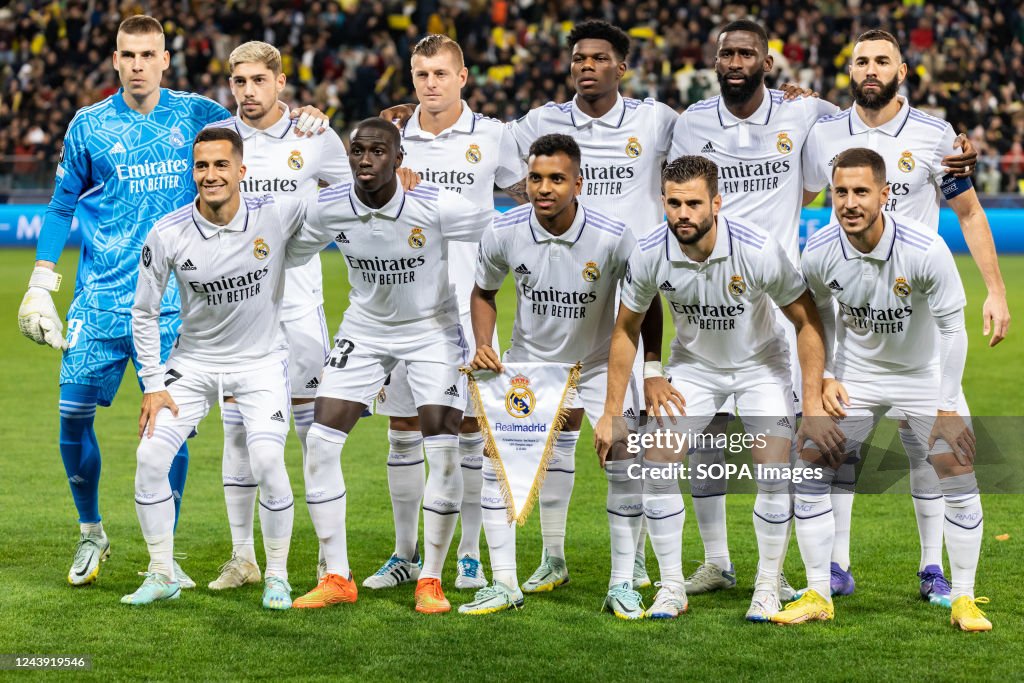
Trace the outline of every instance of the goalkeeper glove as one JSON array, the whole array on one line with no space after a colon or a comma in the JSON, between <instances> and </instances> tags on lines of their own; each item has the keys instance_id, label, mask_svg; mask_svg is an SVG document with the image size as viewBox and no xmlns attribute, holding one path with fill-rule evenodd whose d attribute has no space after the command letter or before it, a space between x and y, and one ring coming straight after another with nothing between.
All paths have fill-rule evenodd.
<instances>
[{"instance_id":1,"label":"goalkeeper glove","mask_svg":"<svg viewBox=\"0 0 1024 683\"><path fill-rule=\"evenodd\" d=\"M47 344L56 349L67 349L67 343L63 337L63 322L58 314L52 299L51 292L58 292L62 277L50 269L37 266L33 270L28 289L19 308L19 327L23 335L39 344Z\"/></svg>"}]
</instances>

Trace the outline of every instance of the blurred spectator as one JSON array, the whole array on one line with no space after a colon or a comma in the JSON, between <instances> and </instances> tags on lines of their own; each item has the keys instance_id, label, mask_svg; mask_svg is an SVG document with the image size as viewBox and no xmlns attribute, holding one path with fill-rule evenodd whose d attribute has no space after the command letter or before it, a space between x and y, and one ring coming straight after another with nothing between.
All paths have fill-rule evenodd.
<instances>
[{"instance_id":1,"label":"blurred spectator","mask_svg":"<svg viewBox=\"0 0 1024 683\"><path fill-rule=\"evenodd\" d=\"M425 32L444 32L461 43L471 75L464 95L473 109L500 119L512 119L549 100L565 101L571 97L565 37L575 21L601 17L626 29L635 39L623 92L634 97L656 97L678 109L718 92L713 68L715 28L728 20L748 17L761 21L768 31L776 64L768 82L795 81L846 107L850 105L846 68L852 41L861 31L879 26L893 32L902 43L910 72L901 92L916 105L950 121L959 132L975 131L976 144L985 143L977 179L982 189L1017 192L1017 180L1022 179L1020 142L1024 137L1024 5L1015 0L968 0L955 4L883 0L801 2L778 0L747 13L756 4L701 0L251 0L211 3L164 0L124 3L113 0L66 0L49 3L15 0L0 9L0 158L0 186L12 169L14 153L22 164L46 167L44 177L50 177L63 133L75 111L116 91L118 83L110 61L117 26L126 11L144 11L164 20L172 58L164 86L200 92L230 107L225 68L229 50L244 40L261 39L279 46L290 85L285 94L290 103L313 103L328 113L339 131L389 105L412 100L409 60L410 45Z\"/></svg>"}]
</instances>

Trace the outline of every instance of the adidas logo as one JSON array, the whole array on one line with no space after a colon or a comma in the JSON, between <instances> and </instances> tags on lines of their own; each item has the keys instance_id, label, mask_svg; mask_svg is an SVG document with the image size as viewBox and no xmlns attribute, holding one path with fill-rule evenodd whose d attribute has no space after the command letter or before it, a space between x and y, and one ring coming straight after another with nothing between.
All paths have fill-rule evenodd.
<instances>
[{"instance_id":1,"label":"adidas logo","mask_svg":"<svg viewBox=\"0 0 1024 683\"><path fill-rule=\"evenodd\" d=\"M180 266L180 271L193 271L197 270L197 269L189 258Z\"/></svg>"},{"instance_id":2,"label":"adidas logo","mask_svg":"<svg viewBox=\"0 0 1024 683\"><path fill-rule=\"evenodd\" d=\"M453 383L445 392L445 396L456 397L457 399L460 395L458 391L457 386Z\"/></svg>"},{"instance_id":3,"label":"adidas logo","mask_svg":"<svg viewBox=\"0 0 1024 683\"><path fill-rule=\"evenodd\" d=\"M839 284L837 280L833 279L828 285L829 289L833 291L839 292L843 292L843 287Z\"/></svg>"},{"instance_id":4,"label":"adidas logo","mask_svg":"<svg viewBox=\"0 0 1024 683\"><path fill-rule=\"evenodd\" d=\"M782 417L777 423L778 426L786 428L791 428L791 423L788 417Z\"/></svg>"},{"instance_id":5,"label":"adidas logo","mask_svg":"<svg viewBox=\"0 0 1024 683\"><path fill-rule=\"evenodd\" d=\"M701 154L715 153L715 149L709 140L700 151Z\"/></svg>"},{"instance_id":6,"label":"adidas logo","mask_svg":"<svg viewBox=\"0 0 1024 683\"><path fill-rule=\"evenodd\" d=\"M320 384L318 378L314 378L307 382L304 388L310 389L314 389L318 388L319 384Z\"/></svg>"},{"instance_id":7,"label":"adidas logo","mask_svg":"<svg viewBox=\"0 0 1024 683\"><path fill-rule=\"evenodd\" d=\"M675 289L667 279L658 288L662 291L676 291Z\"/></svg>"},{"instance_id":8,"label":"adidas logo","mask_svg":"<svg viewBox=\"0 0 1024 683\"><path fill-rule=\"evenodd\" d=\"M520 264L515 270L515 273L522 275L528 275L532 273L524 264Z\"/></svg>"},{"instance_id":9,"label":"adidas logo","mask_svg":"<svg viewBox=\"0 0 1024 683\"><path fill-rule=\"evenodd\" d=\"M633 408L627 408L625 412L624 410L623 416L626 418L631 419L635 419L636 416L634 411Z\"/></svg>"},{"instance_id":10,"label":"adidas logo","mask_svg":"<svg viewBox=\"0 0 1024 683\"><path fill-rule=\"evenodd\" d=\"M343 243L347 244L351 242L349 240L343 231L336 236L335 241L339 243Z\"/></svg>"},{"instance_id":11,"label":"adidas logo","mask_svg":"<svg viewBox=\"0 0 1024 683\"><path fill-rule=\"evenodd\" d=\"M108 153L114 154L118 154L118 153L122 154L126 153L126 149L120 141L116 141Z\"/></svg>"},{"instance_id":12,"label":"adidas logo","mask_svg":"<svg viewBox=\"0 0 1024 683\"><path fill-rule=\"evenodd\" d=\"M281 411L277 411L271 416L270 420L281 422L286 422Z\"/></svg>"}]
</instances>

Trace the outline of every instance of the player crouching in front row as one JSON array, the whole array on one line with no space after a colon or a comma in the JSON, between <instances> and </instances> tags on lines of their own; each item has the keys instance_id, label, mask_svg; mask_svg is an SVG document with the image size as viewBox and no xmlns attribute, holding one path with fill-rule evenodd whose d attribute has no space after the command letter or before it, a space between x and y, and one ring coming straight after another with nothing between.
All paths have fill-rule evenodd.
<instances>
[{"instance_id":1,"label":"player crouching in front row","mask_svg":"<svg viewBox=\"0 0 1024 683\"><path fill-rule=\"evenodd\" d=\"M804 275L823 320L829 357L835 337L835 358L825 361L829 379L824 380L823 403L845 434L845 446L823 450L807 442L799 458L808 466L823 465L828 476L855 457L889 407L903 412L921 444L929 444L928 460L937 473L945 504L944 534L952 570L951 623L966 631L988 631L993 626L976 604L988 601L973 594L983 530L981 501L974 469L975 438L966 419L970 415L960 386L968 347L963 310L967 300L950 250L935 231L912 219L882 210L889 197L885 162L877 152L858 147L839 154L832 165L832 192L837 222L817 232L807 243L802 262ZM801 599L773 617L774 622L791 624L834 617L830 591L830 556L835 528L827 480L796 485L795 505L796 529L809 587ZM832 299L838 301L838 316L833 312Z\"/></svg>"},{"instance_id":2,"label":"player crouching in front row","mask_svg":"<svg viewBox=\"0 0 1024 683\"><path fill-rule=\"evenodd\" d=\"M245 173L242 142L235 130L208 127L195 138L193 175L199 199L165 216L154 225L143 246L131 322L144 390L135 482L136 509L151 559L141 588L122 598L122 603L138 605L180 597L180 588L173 565L174 502L166 474L181 444L225 392L234 395L245 425L253 474L259 486L261 523L267 560L263 607L288 610L292 604L287 576L287 561L294 514L293 498L284 459L289 410L288 350L278 318L283 294L286 244L303 222L304 205L290 198L242 197L238 186ZM160 363L159 316L162 296L173 271L182 299L180 335L165 365Z\"/></svg>"}]
</instances>

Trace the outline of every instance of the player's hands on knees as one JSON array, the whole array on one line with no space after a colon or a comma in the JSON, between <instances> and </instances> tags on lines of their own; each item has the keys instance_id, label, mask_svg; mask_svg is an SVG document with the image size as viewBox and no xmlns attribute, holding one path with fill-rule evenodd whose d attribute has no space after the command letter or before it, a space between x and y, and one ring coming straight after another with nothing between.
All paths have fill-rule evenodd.
<instances>
[{"instance_id":1,"label":"player's hands on knees","mask_svg":"<svg viewBox=\"0 0 1024 683\"><path fill-rule=\"evenodd\" d=\"M928 446L930 450L937 440L941 438L949 445L958 463L964 466L972 465L975 459L976 447L976 437L961 416L956 411L938 411L936 419L931 431Z\"/></svg>"},{"instance_id":2,"label":"player's hands on knees","mask_svg":"<svg viewBox=\"0 0 1024 683\"><path fill-rule=\"evenodd\" d=\"M594 435L595 449L597 453L600 467L604 469L609 454L613 445L627 440L629 433L629 429L625 419L620 415L612 414L605 412L594 427Z\"/></svg>"},{"instance_id":3,"label":"player's hands on knees","mask_svg":"<svg viewBox=\"0 0 1024 683\"><path fill-rule=\"evenodd\" d=\"M404 167L399 167L396 171L396 175L404 191L408 192L414 189L421 181L420 175L411 169Z\"/></svg>"},{"instance_id":4,"label":"player's hands on knees","mask_svg":"<svg viewBox=\"0 0 1024 683\"><path fill-rule=\"evenodd\" d=\"M1010 314L1005 294L995 293L990 292L986 298L983 307L983 336L992 335L989 341L989 346L993 347L1002 341L1007 335L1010 322Z\"/></svg>"},{"instance_id":5,"label":"player's hands on knees","mask_svg":"<svg viewBox=\"0 0 1024 683\"><path fill-rule=\"evenodd\" d=\"M152 437L156 424L156 417L163 408L168 408L174 416L178 416L178 407L168 391L164 390L156 392L144 393L139 423L139 438L144 435L148 438Z\"/></svg>"},{"instance_id":6,"label":"player's hands on knees","mask_svg":"<svg viewBox=\"0 0 1024 683\"><path fill-rule=\"evenodd\" d=\"M800 85L796 83L787 82L778 87L783 93L784 100L793 100L799 97L820 97L819 93L808 88L804 88Z\"/></svg>"},{"instance_id":7,"label":"player's hands on knees","mask_svg":"<svg viewBox=\"0 0 1024 683\"><path fill-rule=\"evenodd\" d=\"M504 370L497 353L491 346L485 344L477 347L471 366L474 370L489 370L500 373Z\"/></svg>"},{"instance_id":8,"label":"player's hands on knees","mask_svg":"<svg viewBox=\"0 0 1024 683\"><path fill-rule=\"evenodd\" d=\"M798 443L802 445L805 441L810 440L819 448L823 456L828 460L838 461L845 453L846 436L839 427L835 418L829 415L821 408L805 408L797 435Z\"/></svg>"},{"instance_id":9,"label":"player's hands on knees","mask_svg":"<svg viewBox=\"0 0 1024 683\"><path fill-rule=\"evenodd\" d=\"M822 385L822 402L825 412L832 417L845 418L846 414L844 407L849 405L849 396L843 384L837 380L830 378L824 378Z\"/></svg>"},{"instance_id":10,"label":"player's hands on knees","mask_svg":"<svg viewBox=\"0 0 1024 683\"><path fill-rule=\"evenodd\" d=\"M295 125L295 131L298 136L308 136L319 135L325 132L329 126L329 119L327 115L314 106L307 105L297 109L291 110L290 116L293 120L297 119Z\"/></svg>"},{"instance_id":11,"label":"player's hands on knees","mask_svg":"<svg viewBox=\"0 0 1024 683\"><path fill-rule=\"evenodd\" d=\"M674 406L674 414L685 415L685 409L686 401L682 394L664 377L653 377L644 379L644 394L646 410L649 419L653 417L657 422L659 427L664 426L662 415L666 416L673 425L676 421L672 412L668 411L669 406Z\"/></svg>"},{"instance_id":12,"label":"player's hands on knees","mask_svg":"<svg viewBox=\"0 0 1024 683\"><path fill-rule=\"evenodd\" d=\"M412 116L415 110L415 106L410 104L398 104L382 111L379 116L395 124L399 129L403 129L406 123Z\"/></svg>"},{"instance_id":13,"label":"player's hands on knees","mask_svg":"<svg viewBox=\"0 0 1024 683\"><path fill-rule=\"evenodd\" d=\"M971 176L976 169L977 155L977 151L967 136L961 133L956 138L953 144L955 148L960 148L963 152L958 155L951 155L943 158L941 162L944 167L945 173L953 175L958 178L966 178Z\"/></svg>"}]
</instances>

